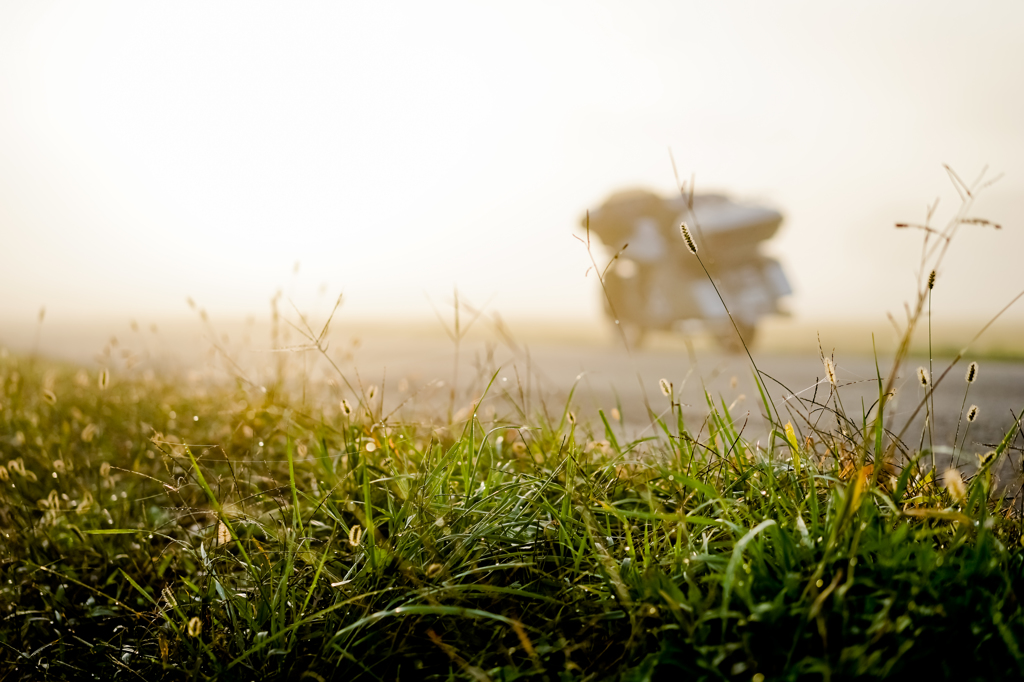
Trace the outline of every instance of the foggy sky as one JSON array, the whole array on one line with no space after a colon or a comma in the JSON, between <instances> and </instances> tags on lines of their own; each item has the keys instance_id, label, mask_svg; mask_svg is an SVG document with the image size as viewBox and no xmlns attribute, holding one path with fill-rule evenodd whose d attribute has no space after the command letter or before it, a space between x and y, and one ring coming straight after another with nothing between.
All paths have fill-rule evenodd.
<instances>
[{"instance_id":1,"label":"foggy sky","mask_svg":"<svg viewBox=\"0 0 1024 682\"><path fill-rule=\"evenodd\" d=\"M982 196L975 213L1003 223L1004 230L966 230L941 273L934 303L942 315L985 317L1024 288L1019 256L1024 245L1024 4L1010 2L794 3L432 3L174 4L37 2L0 3L0 320L31 319L43 304L52 316L157 316L185 313L188 295L220 316L266 314L268 300L279 287L300 306L321 308L343 291L349 314L380 317L427 316L458 287L463 296L513 317L584 319L600 314L598 291L576 229L581 215L615 189L640 186L673 193L670 147L685 178L695 174L698 190L719 190L780 209L787 219L769 250L783 262L796 291L790 306L799 317L865 317L897 310L912 294L920 236L893 230L893 222L923 220L927 205L939 196L938 224L958 202L942 163L973 179L985 165L1005 177Z\"/></svg>"}]
</instances>

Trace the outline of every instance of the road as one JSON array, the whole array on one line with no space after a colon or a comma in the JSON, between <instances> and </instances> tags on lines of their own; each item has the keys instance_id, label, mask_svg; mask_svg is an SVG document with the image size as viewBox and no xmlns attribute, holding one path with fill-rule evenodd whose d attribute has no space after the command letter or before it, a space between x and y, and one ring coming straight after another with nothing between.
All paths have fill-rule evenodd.
<instances>
[{"instance_id":1,"label":"road","mask_svg":"<svg viewBox=\"0 0 1024 682\"><path fill-rule=\"evenodd\" d=\"M750 439L765 439L766 431L750 360L744 355L726 355L699 344L692 350L682 344L628 353L618 343L576 335L560 339L550 336L526 343L504 340L497 334L469 336L458 345L441 333L439 324L427 329L349 331L332 335L328 352L351 386L380 386L385 413L397 408L400 416L413 419L463 417L494 376L496 380L480 405L480 415L522 421L515 404L529 412L543 411L557 421L567 405L582 425L599 425L598 410L619 410L625 433L644 436L652 430L648 408L661 415L670 408L658 385L662 378L672 383L677 402L682 403L689 428L697 431L708 412L703 391L728 404L733 418ZM116 368L135 362L135 372L147 367L186 369L196 376L224 377L240 371L257 386L272 380L277 363L287 363L286 376L313 386L325 377L343 383L317 351L271 352L266 329L237 326L227 331L195 325L169 325L153 334L146 330L124 330L116 342L107 334L71 329L48 329L40 342L28 331L0 342L21 353L36 345L41 353L93 367L99 362ZM973 463L974 455L994 448L1024 408L1024 363L981 361L977 381L971 385L965 406L978 405L978 417L969 430L961 459ZM753 355L777 410L801 431L807 431L808 399L836 407L820 356L815 354L755 351ZM861 354L835 356L840 401L847 415L856 420L878 397L874 359ZM965 398L966 359L951 369L934 392L935 426L932 443L939 448L952 446ZM925 395L915 372L928 361L912 357L898 375L890 425L899 432ZM1012 452L996 466L1000 479L1009 483L1020 479L1020 453ZM923 408L903 436L909 445L920 443L925 413ZM808 418L824 430L835 426L834 416L820 409ZM293 330L277 344L295 348L303 342ZM948 360L934 360L933 371L937 377L948 365ZM883 378L891 371L891 358L879 360ZM214 341L238 366L224 362L222 354L213 351ZM949 464L939 453L940 468Z\"/></svg>"},{"instance_id":2,"label":"road","mask_svg":"<svg viewBox=\"0 0 1024 682\"><path fill-rule=\"evenodd\" d=\"M696 430L708 412L704 391L729 406L733 418L753 440L766 435L762 406L750 360L744 355L729 355L708 351L647 350L628 353L613 346L575 346L539 344L515 352L506 347L472 346L460 350L459 387L455 410L467 407L496 372L495 384L480 410L516 419L505 392L516 402L527 401L558 419L567 404L582 423L599 424L597 411L618 408L628 433L648 434L651 422L647 407L661 415L669 409L669 400L661 393L660 380L670 381L690 428ZM386 383L385 408L406 398L394 388L404 377L414 389L436 379L446 384L429 388L420 400L437 405L447 399L454 374L453 344L421 341L415 344L383 340L365 347L342 371L357 372L364 385ZM808 409L811 401L835 408L836 402L820 356L753 353L776 409L801 430L808 431L807 417L824 430L836 426L834 415L821 409ZM980 362L978 376L966 396L966 407L978 405L978 416L970 427L962 461L973 462L974 455L994 448L1024 408L1024 363ZM836 358L837 394L845 413L856 421L878 398L876 365L871 357ZM932 437L934 446L952 446L968 387L964 376L968 362L962 361L952 368L934 391L935 428ZM893 429L902 430L925 396L917 376L917 367L928 365L927 359L913 358L906 363L895 382L895 398L890 404ZM926 410L922 408L903 436L913 446L921 441ZM1019 454L1012 453L997 468L1004 481L1021 469ZM949 359L932 362L936 379L949 366ZM879 366L883 378L890 374L892 359L887 357ZM959 424L961 439L967 423Z\"/></svg>"}]
</instances>

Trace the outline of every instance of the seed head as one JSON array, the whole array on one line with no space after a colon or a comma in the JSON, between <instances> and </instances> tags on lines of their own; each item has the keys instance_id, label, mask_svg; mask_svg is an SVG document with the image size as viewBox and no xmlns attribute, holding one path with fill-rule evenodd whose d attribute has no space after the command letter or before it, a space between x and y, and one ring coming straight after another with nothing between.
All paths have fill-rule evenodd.
<instances>
[{"instance_id":1,"label":"seed head","mask_svg":"<svg viewBox=\"0 0 1024 682\"><path fill-rule=\"evenodd\" d=\"M350 528L348 535L348 541L351 547L355 547L359 545L361 540L362 534L362 529L360 525L356 524Z\"/></svg>"},{"instance_id":2,"label":"seed head","mask_svg":"<svg viewBox=\"0 0 1024 682\"><path fill-rule=\"evenodd\" d=\"M570 410L567 414L567 418L569 422L572 426L576 424L576 418L575 414L571 411Z\"/></svg>"},{"instance_id":3,"label":"seed head","mask_svg":"<svg viewBox=\"0 0 1024 682\"><path fill-rule=\"evenodd\" d=\"M928 280L928 290L932 290L934 287L936 276L936 271L932 270L929 275Z\"/></svg>"},{"instance_id":4,"label":"seed head","mask_svg":"<svg viewBox=\"0 0 1024 682\"><path fill-rule=\"evenodd\" d=\"M225 523L221 522L218 527L217 538L217 545L225 545L231 541L231 535L229 529Z\"/></svg>"},{"instance_id":5,"label":"seed head","mask_svg":"<svg viewBox=\"0 0 1024 682\"><path fill-rule=\"evenodd\" d=\"M660 389L664 396L671 397L673 388L672 383L665 378L661 378L659 382Z\"/></svg>"},{"instance_id":6,"label":"seed head","mask_svg":"<svg viewBox=\"0 0 1024 682\"><path fill-rule=\"evenodd\" d=\"M981 454L977 455L979 462L979 468L983 468L988 465L992 463L996 457L997 452L994 450Z\"/></svg>"},{"instance_id":7,"label":"seed head","mask_svg":"<svg viewBox=\"0 0 1024 682\"><path fill-rule=\"evenodd\" d=\"M173 608L177 606L177 602L171 589L170 586L164 586L162 590L162 595L169 608Z\"/></svg>"},{"instance_id":8,"label":"seed head","mask_svg":"<svg viewBox=\"0 0 1024 682\"><path fill-rule=\"evenodd\" d=\"M930 380L929 375L927 371L924 367L918 367L918 376L919 382L921 386L926 388L930 385Z\"/></svg>"},{"instance_id":9,"label":"seed head","mask_svg":"<svg viewBox=\"0 0 1024 682\"><path fill-rule=\"evenodd\" d=\"M967 488L959 471L955 469L950 469L946 472L945 479L945 487L955 501L962 504L966 500L967 494Z\"/></svg>"},{"instance_id":10,"label":"seed head","mask_svg":"<svg viewBox=\"0 0 1024 682\"><path fill-rule=\"evenodd\" d=\"M824 365L826 373L827 378L832 386L837 386L837 380L835 368L834 364L831 358L824 358Z\"/></svg>"},{"instance_id":11,"label":"seed head","mask_svg":"<svg viewBox=\"0 0 1024 682\"><path fill-rule=\"evenodd\" d=\"M428 566L426 570L426 574L428 578L433 578L440 574L443 569L443 565L439 563L433 563Z\"/></svg>"},{"instance_id":12,"label":"seed head","mask_svg":"<svg viewBox=\"0 0 1024 682\"><path fill-rule=\"evenodd\" d=\"M104 390L108 388L110 379L109 374L109 370L105 368L99 374L98 382L98 386L100 390Z\"/></svg>"},{"instance_id":13,"label":"seed head","mask_svg":"<svg viewBox=\"0 0 1024 682\"><path fill-rule=\"evenodd\" d=\"M96 435L98 431L98 427L94 424L90 423L83 429L80 436L83 441L88 443L92 441Z\"/></svg>"},{"instance_id":14,"label":"seed head","mask_svg":"<svg viewBox=\"0 0 1024 682\"><path fill-rule=\"evenodd\" d=\"M968 367L965 377L967 383L970 384L976 380L978 372L978 366L977 362L971 362Z\"/></svg>"},{"instance_id":15,"label":"seed head","mask_svg":"<svg viewBox=\"0 0 1024 682\"><path fill-rule=\"evenodd\" d=\"M56 405L56 396L53 391L47 389L42 390L42 394L44 401L51 405Z\"/></svg>"},{"instance_id":16,"label":"seed head","mask_svg":"<svg viewBox=\"0 0 1024 682\"><path fill-rule=\"evenodd\" d=\"M193 617L188 621L187 630L189 636L193 638L197 637L201 634L202 628L202 624L201 620L197 617Z\"/></svg>"},{"instance_id":17,"label":"seed head","mask_svg":"<svg viewBox=\"0 0 1024 682\"><path fill-rule=\"evenodd\" d=\"M101 477L106 478L110 476L111 466L109 462L103 462L100 467L99 473Z\"/></svg>"},{"instance_id":18,"label":"seed head","mask_svg":"<svg viewBox=\"0 0 1024 682\"><path fill-rule=\"evenodd\" d=\"M967 413L967 420L969 423L974 422L978 414L979 409L977 405L972 404Z\"/></svg>"},{"instance_id":19,"label":"seed head","mask_svg":"<svg viewBox=\"0 0 1024 682\"><path fill-rule=\"evenodd\" d=\"M352 414L352 409L349 403L346 399L342 399L340 404L343 415L347 417Z\"/></svg>"},{"instance_id":20,"label":"seed head","mask_svg":"<svg viewBox=\"0 0 1024 682\"><path fill-rule=\"evenodd\" d=\"M680 231L683 239L687 247L692 254L697 254L697 247L685 222L680 224Z\"/></svg>"}]
</instances>

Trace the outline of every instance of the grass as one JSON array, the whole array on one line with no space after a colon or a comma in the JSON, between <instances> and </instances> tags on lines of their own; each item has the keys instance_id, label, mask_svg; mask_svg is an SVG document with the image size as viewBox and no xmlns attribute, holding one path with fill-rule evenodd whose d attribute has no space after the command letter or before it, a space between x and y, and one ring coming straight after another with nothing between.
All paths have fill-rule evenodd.
<instances>
[{"instance_id":1,"label":"grass","mask_svg":"<svg viewBox=\"0 0 1024 682\"><path fill-rule=\"evenodd\" d=\"M828 395L788 401L786 418L772 408L762 375L762 415L734 415L710 394L706 419L688 424L669 384L650 414L657 434L638 440L602 412L598 425L578 424L568 405L554 419L532 412L515 392L485 385L508 406L504 414L407 423L381 413L377 392L342 381L330 399L312 400L289 389L286 364L268 385L195 383L170 375L93 372L6 354L0 361L0 609L0 653L5 679L620 680L692 679L1001 678L1024 676L1021 523L1012 498L993 494L992 463L1007 454L1020 433L1014 422L991 458L965 479L935 470L929 448L909 446L884 411L891 384L878 372L878 403L848 414L841 401L841 381L828 385ZM742 435L743 423L762 418L770 438L752 443ZM320 335L307 328L310 348L328 354Z\"/></svg>"}]
</instances>

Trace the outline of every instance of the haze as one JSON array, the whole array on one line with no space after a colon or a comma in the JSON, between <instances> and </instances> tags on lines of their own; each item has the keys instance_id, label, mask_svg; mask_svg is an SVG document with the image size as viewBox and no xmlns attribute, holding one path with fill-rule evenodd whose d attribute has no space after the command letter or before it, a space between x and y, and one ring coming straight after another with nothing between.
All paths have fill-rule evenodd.
<instances>
[{"instance_id":1,"label":"haze","mask_svg":"<svg viewBox=\"0 0 1024 682\"><path fill-rule=\"evenodd\" d=\"M391 319L427 318L454 290L509 317L591 321L601 315L597 286L577 235L580 216L617 188L646 187L672 194L671 148L684 179L694 174L698 190L716 190L778 208L787 218L769 250L781 260L796 290L790 306L799 319L880 318L912 294L920 235L893 230L893 222L923 220L927 204L940 197L938 224L958 205L943 162L971 180L986 166L1005 177L980 198L975 212L1005 226L965 231L939 279L934 306L949 319L987 317L1024 288L1019 259L1024 243L1024 5L1015 2L805 4L647 2L484 3L84 3L31 1L0 4L0 321L31 321L43 305L50 319L137 318L144 321L187 313L186 296L220 317L266 315L269 299L279 287L299 306L322 311L343 291L349 315Z\"/></svg>"}]
</instances>

